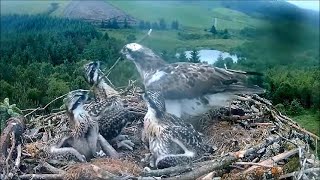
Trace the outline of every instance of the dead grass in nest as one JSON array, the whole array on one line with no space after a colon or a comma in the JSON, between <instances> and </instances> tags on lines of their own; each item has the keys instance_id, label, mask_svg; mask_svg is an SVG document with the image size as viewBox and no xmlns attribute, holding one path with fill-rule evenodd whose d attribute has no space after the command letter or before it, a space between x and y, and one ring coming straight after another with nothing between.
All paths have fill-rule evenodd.
<instances>
[{"instance_id":1,"label":"dead grass in nest","mask_svg":"<svg viewBox=\"0 0 320 180\"><path fill-rule=\"evenodd\" d=\"M99 158L101 159L95 159L93 160L89 163L81 163L73 165L67 168L66 173L64 178L65 180L80 179L105 179L106 176L108 176L108 173L112 173L114 175L123 176L128 175L132 175L137 176L141 173L142 169L137 165L130 161L125 159Z\"/></svg>"},{"instance_id":2,"label":"dead grass in nest","mask_svg":"<svg viewBox=\"0 0 320 180\"><path fill-rule=\"evenodd\" d=\"M92 165L93 164L106 170L114 174L118 175L129 174L136 175L136 176L140 174L142 170L138 165L131 161L126 159L116 159L108 158L105 158L101 159L96 159L92 161Z\"/></svg>"},{"instance_id":3,"label":"dead grass in nest","mask_svg":"<svg viewBox=\"0 0 320 180\"><path fill-rule=\"evenodd\" d=\"M27 154L31 156L29 157L35 158L39 158L41 155L42 149L46 144L46 143L39 141L30 143L24 145L22 151Z\"/></svg>"},{"instance_id":4,"label":"dead grass in nest","mask_svg":"<svg viewBox=\"0 0 320 180\"><path fill-rule=\"evenodd\" d=\"M267 128L262 126L258 126L254 128L245 128L238 124L234 124L226 121L220 121L214 123L205 129L204 133L206 137L208 144L213 145L217 147L216 153L219 154L238 151L242 149L246 149L259 143L269 135Z\"/></svg>"}]
</instances>

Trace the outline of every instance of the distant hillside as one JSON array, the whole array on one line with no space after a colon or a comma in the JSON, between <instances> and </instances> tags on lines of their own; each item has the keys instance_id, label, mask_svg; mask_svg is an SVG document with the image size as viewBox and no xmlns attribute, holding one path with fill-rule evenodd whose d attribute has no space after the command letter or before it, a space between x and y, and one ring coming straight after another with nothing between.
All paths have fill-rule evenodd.
<instances>
[{"instance_id":1,"label":"distant hillside","mask_svg":"<svg viewBox=\"0 0 320 180\"><path fill-rule=\"evenodd\" d=\"M309 23L313 25L319 25L319 13L311 10L302 9L298 7L283 0L273 1L254 1L256 2L248 1L241 1L221 1L221 5L227 8L239 11L247 14L251 16L256 17L263 19L268 19L274 21L283 21L281 20L294 21L305 22Z\"/></svg>"},{"instance_id":2,"label":"distant hillside","mask_svg":"<svg viewBox=\"0 0 320 180\"><path fill-rule=\"evenodd\" d=\"M63 16L69 18L81 19L90 21L95 22L101 23L101 21L106 21L111 20L115 18L118 22L122 22L126 21L131 24L134 24L138 21L132 17L128 15L124 12L103 1L71 1L66 7L63 11L62 17Z\"/></svg>"},{"instance_id":3,"label":"distant hillside","mask_svg":"<svg viewBox=\"0 0 320 180\"><path fill-rule=\"evenodd\" d=\"M181 24L187 27L202 28L206 28L212 24L214 18L218 18L218 28L223 29L241 29L245 27L255 27L265 23L268 21L285 20L303 21L315 25L319 25L319 13L302 9L283 0L273 1L245 1L241 0L235 1L191 1L187 0L175 1L117 1L113 0L109 1L67 1L55 0L37 1L33 0L27 1L5 0L1 0L1 15L8 14L34 14L50 12L50 15L86 19L104 20L116 17L127 18L133 21L137 20L156 21L162 18L169 22L175 20L179 20ZM51 12L53 3L57 7Z\"/></svg>"}]
</instances>

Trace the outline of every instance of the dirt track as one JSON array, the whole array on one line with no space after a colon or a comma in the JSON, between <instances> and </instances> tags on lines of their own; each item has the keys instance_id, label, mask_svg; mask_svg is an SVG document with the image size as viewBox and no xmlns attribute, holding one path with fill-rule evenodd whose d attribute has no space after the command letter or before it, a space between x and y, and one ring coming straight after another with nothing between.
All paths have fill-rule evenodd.
<instances>
[{"instance_id":1,"label":"dirt track","mask_svg":"<svg viewBox=\"0 0 320 180\"><path fill-rule=\"evenodd\" d=\"M72 18L81 19L92 21L100 21L100 23L103 19L104 21L115 18L121 21L125 19L126 18L130 23L135 22L134 18L128 15L115 7L104 1L71 1L65 9L63 13L64 16L68 18Z\"/></svg>"}]
</instances>

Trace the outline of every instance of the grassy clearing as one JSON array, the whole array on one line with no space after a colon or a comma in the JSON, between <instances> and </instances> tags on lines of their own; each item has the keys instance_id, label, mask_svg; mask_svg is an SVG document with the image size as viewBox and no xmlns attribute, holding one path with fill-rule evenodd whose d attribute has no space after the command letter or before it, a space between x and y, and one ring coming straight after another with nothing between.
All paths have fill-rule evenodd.
<instances>
[{"instance_id":1,"label":"grassy clearing","mask_svg":"<svg viewBox=\"0 0 320 180\"><path fill-rule=\"evenodd\" d=\"M305 112L298 116L293 117L293 121L294 120L300 125L309 131L319 136L320 136L320 111L308 111L306 110Z\"/></svg>"},{"instance_id":2,"label":"grassy clearing","mask_svg":"<svg viewBox=\"0 0 320 180\"><path fill-rule=\"evenodd\" d=\"M178 31L158 31L154 30L148 38L141 43L153 49L160 51L165 50L171 52L179 50L190 50L194 48L202 48L215 49L225 51L229 51L230 49L240 45L245 42L244 40L234 39L213 39L203 38L195 40L182 40L178 39L178 34L177 36ZM136 30L132 29L127 29L125 30L107 30L108 34L113 37L125 40L128 35L131 34L135 35L139 41L147 32L147 31Z\"/></svg>"},{"instance_id":3,"label":"grassy clearing","mask_svg":"<svg viewBox=\"0 0 320 180\"><path fill-rule=\"evenodd\" d=\"M197 2L189 3L191 2L165 1L107 1L114 6L139 19L150 21L157 21L161 18L163 18L170 23L174 20L178 20L183 26L188 27L195 27L201 29L210 28L213 23L214 18L218 18L217 29L241 29L245 27L256 27L265 22L251 17L243 13L229 9L220 7L218 2L206 2L201 1L201 3Z\"/></svg>"},{"instance_id":4,"label":"grassy clearing","mask_svg":"<svg viewBox=\"0 0 320 180\"><path fill-rule=\"evenodd\" d=\"M35 0L28 1L19 1L11 0L13 1L5 0L1 0L1 15L10 14L35 14L42 13L46 12L51 5L50 4L54 2L59 3L59 7L55 12L51 13L58 16L62 14L63 10L70 1L66 0L65 1L57 0L49 0L33 1Z\"/></svg>"}]
</instances>

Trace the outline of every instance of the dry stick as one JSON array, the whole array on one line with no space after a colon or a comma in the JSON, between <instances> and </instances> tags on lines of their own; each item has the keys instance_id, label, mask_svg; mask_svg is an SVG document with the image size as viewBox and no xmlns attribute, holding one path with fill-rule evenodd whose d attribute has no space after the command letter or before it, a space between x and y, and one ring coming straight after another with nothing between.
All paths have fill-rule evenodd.
<instances>
[{"instance_id":1,"label":"dry stick","mask_svg":"<svg viewBox=\"0 0 320 180\"><path fill-rule=\"evenodd\" d=\"M9 153L6 159L7 172L6 173L10 172L9 171L9 166L10 168L9 163L10 158L11 160L12 154L16 144L15 139L15 135L14 131L12 132L11 133L12 137L11 135L12 141L11 143L12 145L10 149Z\"/></svg>"},{"instance_id":2,"label":"dry stick","mask_svg":"<svg viewBox=\"0 0 320 180\"><path fill-rule=\"evenodd\" d=\"M109 143L101 134L99 134L98 139L99 142L102 149L105 153L111 157L115 158L119 158L121 156L118 153Z\"/></svg>"},{"instance_id":3,"label":"dry stick","mask_svg":"<svg viewBox=\"0 0 320 180\"><path fill-rule=\"evenodd\" d=\"M59 180L63 179L64 175L62 174L23 174L25 175L20 175L19 178L22 179L26 179L41 180L45 179L48 180Z\"/></svg>"},{"instance_id":4,"label":"dry stick","mask_svg":"<svg viewBox=\"0 0 320 180\"><path fill-rule=\"evenodd\" d=\"M58 97L54 99L47 104L42 108L39 107L35 109L29 113L23 116L26 117L35 112L39 110L45 110L49 105L58 100L66 96L71 92L74 92L72 91L69 92ZM81 89L81 91L88 91L90 90L85 90ZM49 116L53 114L48 114L50 115L46 115ZM42 117L43 116L40 116L40 120ZM78 90L73 90L76 91ZM57 113L59 113L58 111Z\"/></svg>"},{"instance_id":5,"label":"dry stick","mask_svg":"<svg viewBox=\"0 0 320 180\"><path fill-rule=\"evenodd\" d=\"M21 155L22 151L21 145L20 143L17 147L17 156L15 162L15 167L19 168L20 166L21 159Z\"/></svg>"},{"instance_id":6,"label":"dry stick","mask_svg":"<svg viewBox=\"0 0 320 180\"><path fill-rule=\"evenodd\" d=\"M186 166L177 166L168 168L153 170L145 171L141 174L144 176L156 176L169 175L182 173L187 172L192 170L192 166L188 165L184 165Z\"/></svg>"},{"instance_id":7,"label":"dry stick","mask_svg":"<svg viewBox=\"0 0 320 180\"><path fill-rule=\"evenodd\" d=\"M274 166L272 165L258 163L248 162L236 162L233 164L238 165L248 165L261 166L271 168Z\"/></svg>"},{"instance_id":8,"label":"dry stick","mask_svg":"<svg viewBox=\"0 0 320 180\"><path fill-rule=\"evenodd\" d=\"M298 171L297 171L283 175L280 176L279 179L284 179L295 176L300 172ZM310 169L306 169L302 172L305 174L312 173L312 172L316 172L320 173L320 168L308 168Z\"/></svg>"},{"instance_id":9,"label":"dry stick","mask_svg":"<svg viewBox=\"0 0 320 180\"><path fill-rule=\"evenodd\" d=\"M187 173L172 177L166 178L164 179L171 180L193 180L198 178L199 177L209 173L215 170L220 169L226 166L228 166L238 158L232 155L229 155L228 157L222 158L211 164L205 165Z\"/></svg>"},{"instance_id":10,"label":"dry stick","mask_svg":"<svg viewBox=\"0 0 320 180\"><path fill-rule=\"evenodd\" d=\"M68 93L65 94L60 96L54 99L47 104L42 108L39 107L28 113L29 114L24 115L24 117L26 117L35 112L39 110L44 110L51 104L59 99L60 99L66 96Z\"/></svg>"},{"instance_id":11,"label":"dry stick","mask_svg":"<svg viewBox=\"0 0 320 180\"><path fill-rule=\"evenodd\" d=\"M271 158L261 162L258 164L265 165L272 165L272 164L284 159L285 159L299 152L299 148L298 148L282 153ZM243 172L244 174L249 172L257 168L259 166L253 166L249 168Z\"/></svg>"},{"instance_id":12,"label":"dry stick","mask_svg":"<svg viewBox=\"0 0 320 180\"><path fill-rule=\"evenodd\" d=\"M46 167L46 170L54 174L64 174L65 172L65 171L55 167L46 162L42 162L40 166L44 167L45 169Z\"/></svg>"},{"instance_id":13,"label":"dry stick","mask_svg":"<svg viewBox=\"0 0 320 180\"><path fill-rule=\"evenodd\" d=\"M311 136L317 140L320 140L320 138L316 135L304 129L292 122L293 120L282 115L281 114L281 113L274 109L271 109L271 113L273 117L276 117L281 121L296 129L305 133Z\"/></svg>"}]
</instances>

